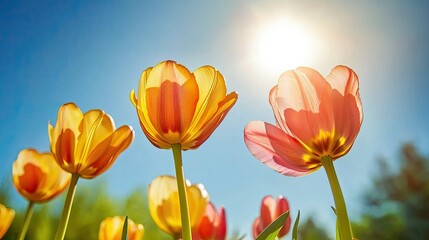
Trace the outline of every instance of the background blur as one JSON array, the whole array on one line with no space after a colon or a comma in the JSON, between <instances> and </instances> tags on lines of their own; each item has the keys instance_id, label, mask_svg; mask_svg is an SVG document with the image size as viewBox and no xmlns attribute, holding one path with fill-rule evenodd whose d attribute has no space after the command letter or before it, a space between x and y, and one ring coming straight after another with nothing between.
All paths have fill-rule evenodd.
<instances>
[{"instance_id":1,"label":"background blur","mask_svg":"<svg viewBox=\"0 0 429 240\"><path fill-rule=\"evenodd\" d=\"M144 200L147 186L158 174L175 174L171 152L153 147L141 131L136 113L128 97L130 90L136 89L143 70L167 59L175 60L193 70L207 64L216 67L225 77L229 92L239 92L238 102L212 136L197 150L184 152L185 175L192 183L204 183L213 204L226 206L229 236L236 231L250 239L252 222L259 212L260 202L265 195L284 195L290 202L292 219L301 209L302 222L324 230L332 240L335 227L335 217L330 207L334 205L327 179L323 170L304 177L296 178L282 176L256 160L247 150L243 141L243 128L251 119L275 123L267 95L282 72L300 66L310 66L326 76L335 65L342 64L353 68L360 78L360 90L364 111L363 125L352 150L335 164L351 218L364 235L374 219L378 222L386 215L396 229L408 232L404 222L406 214L394 204L373 208L388 200L388 191L393 185L390 174L399 177L410 161L402 161L410 150L426 165L429 152L429 79L429 2L381 1L248 1L72 1L66 2L0 1L0 188L3 202L20 212L26 208L26 201L14 191L11 181L12 164L20 150L31 147L43 151L50 150L46 124L56 122L58 107L67 102L75 102L83 112L96 108L103 109L113 117L117 126L129 124L137 131L135 141L117 160L110 170L94 180L81 180L76 191L83 196L73 208L73 213L82 217L97 203L101 210L99 218L120 214L150 221L146 208L134 204ZM63 198L35 208L59 219ZM410 202L419 203L429 188L418 186ZM56 219L35 218L33 223L56 227ZM425 232L397 239L425 239ZM17 230L23 222L18 216L12 227ZM68 233L80 231L70 222ZM133 206L126 207L127 199L134 196ZM419 164L411 173L420 170L427 173ZM422 174L423 182L428 182L428 174ZM399 196L409 196L410 192L405 190ZM362 239L382 239L378 238L356 236ZM385 164L378 165L378 159L384 159ZM12 228L8 236L13 239L14 233ZM378 194L386 198L370 198ZM391 172L386 172L386 166L390 166ZM87 211L78 208L80 203ZM108 205L108 199L115 199Z\"/></svg>"}]
</instances>

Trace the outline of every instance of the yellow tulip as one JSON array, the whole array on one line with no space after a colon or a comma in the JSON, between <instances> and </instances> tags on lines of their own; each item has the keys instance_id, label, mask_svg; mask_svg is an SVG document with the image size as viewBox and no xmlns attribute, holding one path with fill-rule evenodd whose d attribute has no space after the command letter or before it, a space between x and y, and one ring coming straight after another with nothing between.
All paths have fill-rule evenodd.
<instances>
[{"instance_id":1,"label":"yellow tulip","mask_svg":"<svg viewBox=\"0 0 429 240\"><path fill-rule=\"evenodd\" d=\"M31 202L39 202L37 203L45 202L52 199L64 191L69 184L71 179L71 174L64 171L57 165L51 153L40 153L33 149L23 149L18 155L17 159L13 164L12 174L13 180L13 184L19 193Z\"/></svg>"},{"instance_id":2,"label":"yellow tulip","mask_svg":"<svg viewBox=\"0 0 429 240\"><path fill-rule=\"evenodd\" d=\"M15 216L15 211L12 209L8 208L2 204L0 202L0 238L1 240L8 230Z\"/></svg>"},{"instance_id":3,"label":"yellow tulip","mask_svg":"<svg viewBox=\"0 0 429 240\"><path fill-rule=\"evenodd\" d=\"M153 67L147 69L142 73L137 96L133 90L130 95L131 101L136 108L137 112L143 131L152 144L159 148L166 149L170 149L172 144L180 144L183 150L198 148L202 143L206 141L221 122L235 103L238 97L237 93L233 92L226 95L226 87L224 79L221 73L211 66L202 66L192 73L185 67L173 61L164 61Z\"/></svg>"},{"instance_id":4,"label":"yellow tulip","mask_svg":"<svg viewBox=\"0 0 429 240\"><path fill-rule=\"evenodd\" d=\"M121 240L122 234L123 225L126 217L118 216L106 218L100 225L99 234L99 240ZM141 240L143 236L144 232L144 228L142 224L135 224L132 220L128 218L128 231L127 240Z\"/></svg>"},{"instance_id":5,"label":"yellow tulip","mask_svg":"<svg viewBox=\"0 0 429 240\"><path fill-rule=\"evenodd\" d=\"M177 239L182 235L182 230L181 218L179 200L179 196L176 179L172 176L159 176L153 180L149 186L148 191L149 210L152 217L155 222L160 229L173 236ZM191 227L195 227L199 222L204 214L206 206L209 201L209 195L202 184L191 185L189 181L186 181L186 192L188 199L190 221Z\"/></svg>"},{"instance_id":6,"label":"yellow tulip","mask_svg":"<svg viewBox=\"0 0 429 240\"><path fill-rule=\"evenodd\" d=\"M58 118L55 127L49 124L49 135L51 146L51 150L58 164L66 171L70 173L77 174L81 177L89 179L98 176L107 170L114 162L120 153L130 145L134 138L134 132L130 126L123 126L117 129L112 118L102 110L91 110L83 114L79 108L73 103L67 103L60 107L58 114Z\"/></svg>"}]
</instances>

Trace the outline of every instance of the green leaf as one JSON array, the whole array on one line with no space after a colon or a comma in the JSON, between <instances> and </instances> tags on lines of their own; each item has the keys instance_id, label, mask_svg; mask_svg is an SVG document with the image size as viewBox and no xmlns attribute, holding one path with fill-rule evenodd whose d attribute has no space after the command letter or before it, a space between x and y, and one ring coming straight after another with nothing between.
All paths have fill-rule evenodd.
<instances>
[{"instance_id":1,"label":"green leaf","mask_svg":"<svg viewBox=\"0 0 429 240\"><path fill-rule=\"evenodd\" d=\"M339 227L338 222L338 218L336 218L336 240L340 240ZM331 207L335 215L337 215L336 208L332 206Z\"/></svg>"},{"instance_id":2,"label":"green leaf","mask_svg":"<svg viewBox=\"0 0 429 240\"><path fill-rule=\"evenodd\" d=\"M265 228L255 239L256 240L274 240L277 236L289 216L289 210L281 215Z\"/></svg>"},{"instance_id":3,"label":"green leaf","mask_svg":"<svg viewBox=\"0 0 429 240\"><path fill-rule=\"evenodd\" d=\"M128 229L128 217L127 215L124 221L122 232L122 235L121 240L128 240L128 235L127 237Z\"/></svg>"},{"instance_id":4,"label":"green leaf","mask_svg":"<svg viewBox=\"0 0 429 240\"><path fill-rule=\"evenodd\" d=\"M336 216L337 214L335 207L331 206L331 208L333 211Z\"/></svg>"},{"instance_id":5,"label":"green leaf","mask_svg":"<svg viewBox=\"0 0 429 240\"><path fill-rule=\"evenodd\" d=\"M298 239L297 235L298 237L298 227L300 216L300 211L298 211L297 217L294 223L292 235L292 240L296 240Z\"/></svg>"}]
</instances>

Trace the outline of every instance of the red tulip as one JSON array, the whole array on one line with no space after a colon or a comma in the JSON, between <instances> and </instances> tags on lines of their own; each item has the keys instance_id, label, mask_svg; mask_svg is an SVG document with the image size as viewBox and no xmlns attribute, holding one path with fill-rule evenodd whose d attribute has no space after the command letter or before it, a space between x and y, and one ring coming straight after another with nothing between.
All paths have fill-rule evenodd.
<instances>
[{"instance_id":1,"label":"red tulip","mask_svg":"<svg viewBox=\"0 0 429 240\"><path fill-rule=\"evenodd\" d=\"M253 237L255 238L272 222L282 214L289 210L289 205L287 200L283 196L279 196L276 200L271 196L265 196L262 201L261 206L260 213L260 217L256 218L253 224ZM291 217L289 216L286 221L279 233L278 236L280 238L288 233L290 229L291 221Z\"/></svg>"},{"instance_id":2,"label":"red tulip","mask_svg":"<svg viewBox=\"0 0 429 240\"><path fill-rule=\"evenodd\" d=\"M207 205L203 216L199 223L193 232L193 240L225 240L227 231L226 218L225 210L222 206L217 213L215 207L210 201Z\"/></svg>"}]
</instances>

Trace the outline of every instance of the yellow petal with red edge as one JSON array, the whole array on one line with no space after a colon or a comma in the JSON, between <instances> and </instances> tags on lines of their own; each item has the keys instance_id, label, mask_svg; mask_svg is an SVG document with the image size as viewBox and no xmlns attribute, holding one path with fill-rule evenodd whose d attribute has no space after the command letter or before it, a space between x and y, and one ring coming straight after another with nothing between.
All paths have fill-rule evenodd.
<instances>
[{"instance_id":1,"label":"yellow petal with red edge","mask_svg":"<svg viewBox=\"0 0 429 240\"><path fill-rule=\"evenodd\" d=\"M157 130L169 144L178 143L189 127L195 112L196 104L198 100L198 87L193 74L185 67L172 61L166 61L154 67L149 75L148 84L146 87L146 106L150 120Z\"/></svg>"},{"instance_id":2,"label":"yellow petal with red edge","mask_svg":"<svg viewBox=\"0 0 429 240\"><path fill-rule=\"evenodd\" d=\"M193 134L195 131L195 129L201 129L213 116L217 111L219 107L219 103L225 98L226 94L226 88L224 79L222 75L214 68L210 66L205 66L197 69L194 73L194 75L198 85L199 97L191 127L189 129L187 136L184 138L189 138L188 134Z\"/></svg>"},{"instance_id":3,"label":"yellow petal with red edge","mask_svg":"<svg viewBox=\"0 0 429 240\"><path fill-rule=\"evenodd\" d=\"M134 138L134 132L130 126L122 126L117 129L108 137L103 141L96 146L91 151L88 155L87 161L86 161L83 169L78 173L84 178L92 178L97 176L109 169L119 155L121 153L131 144Z\"/></svg>"},{"instance_id":4,"label":"yellow petal with red edge","mask_svg":"<svg viewBox=\"0 0 429 240\"><path fill-rule=\"evenodd\" d=\"M136 103L141 103L141 101L136 98L134 90L133 89L130 93L130 99L133 104L136 108L136 110L139 120L140 125L144 133L152 144L157 147L163 149L167 149L171 148L171 144L167 143L163 137L157 132L153 125L149 120L148 122L148 118L147 114L144 113L148 111L144 108L142 108Z\"/></svg>"},{"instance_id":5,"label":"yellow petal with red edge","mask_svg":"<svg viewBox=\"0 0 429 240\"><path fill-rule=\"evenodd\" d=\"M87 164L87 158L92 149L96 147L99 143L103 141L111 135L115 128L113 121L110 116L101 110L91 110L85 113L82 121L80 125L81 133L78 139L78 146L76 150L76 157L74 162L77 172L80 172L80 169L84 169Z\"/></svg>"},{"instance_id":6,"label":"yellow petal with red edge","mask_svg":"<svg viewBox=\"0 0 429 240\"><path fill-rule=\"evenodd\" d=\"M238 96L236 92L232 92L225 97L219 104L218 111L210 118L208 122L207 121L203 127L202 125L200 129L195 129L193 133L190 133L190 139L184 139L182 145L182 149L186 150L189 149L196 149L209 138L214 131L224 119L226 115L229 111L234 105L237 100Z\"/></svg>"},{"instance_id":7,"label":"yellow petal with red edge","mask_svg":"<svg viewBox=\"0 0 429 240\"><path fill-rule=\"evenodd\" d=\"M68 103L61 106L58 112L58 116L57 121L55 127L52 127L49 123L49 133L51 145L51 150L54 155L56 160L60 166L67 168L72 162L75 156L75 152L77 140L77 138L80 134L79 126L82 119L83 119L83 115L79 108L73 103Z\"/></svg>"},{"instance_id":8,"label":"yellow petal with red edge","mask_svg":"<svg viewBox=\"0 0 429 240\"><path fill-rule=\"evenodd\" d=\"M50 153L39 153L33 149L23 149L18 155L17 160L13 163L12 176L14 185L18 192L30 201L37 202L45 202L55 197L64 191L64 190L69 184L71 177L71 175L62 170L55 162L53 155Z\"/></svg>"}]
</instances>

